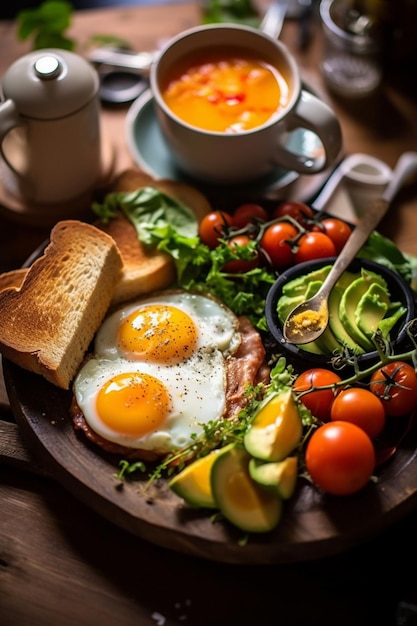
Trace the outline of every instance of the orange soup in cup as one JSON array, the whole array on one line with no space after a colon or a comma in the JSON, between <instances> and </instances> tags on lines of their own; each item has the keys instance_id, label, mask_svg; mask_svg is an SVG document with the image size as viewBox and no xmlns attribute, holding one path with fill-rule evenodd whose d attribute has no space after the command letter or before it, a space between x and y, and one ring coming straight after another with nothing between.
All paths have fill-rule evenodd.
<instances>
[{"instance_id":1,"label":"orange soup in cup","mask_svg":"<svg viewBox=\"0 0 417 626\"><path fill-rule=\"evenodd\" d=\"M190 62L178 64L162 92L162 96L166 104L176 116L192 126L209 131L231 133L240 133L263 125L275 113L286 107L291 94L285 77L274 67L262 59L236 49L231 49L213 52L209 50L200 54Z\"/></svg>"}]
</instances>

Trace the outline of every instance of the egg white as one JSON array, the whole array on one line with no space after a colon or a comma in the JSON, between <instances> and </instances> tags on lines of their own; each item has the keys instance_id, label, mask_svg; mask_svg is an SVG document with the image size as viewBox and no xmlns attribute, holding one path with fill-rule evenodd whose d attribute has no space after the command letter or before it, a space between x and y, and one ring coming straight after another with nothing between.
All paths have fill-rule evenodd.
<instances>
[{"instance_id":1,"label":"egg white","mask_svg":"<svg viewBox=\"0 0 417 626\"><path fill-rule=\"evenodd\" d=\"M237 318L226 307L207 297L186 292L170 292L143 300L139 303L167 303L181 308L190 315L199 331L198 345L193 354L185 360L171 365L144 360L126 358L117 347L117 334L119 325L125 317L137 307L138 302L132 303L113 314L104 322L96 337L94 357L88 360L78 374L74 382L74 393L79 407L92 430L107 440L126 447L153 451L161 455L190 444L196 436L203 434L204 429L202 425L218 419L224 414L226 406L226 367L225 358L236 351L240 343ZM151 375L163 383L168 391L170 400L169 414L163 425L144 436L137 437L111 429L101 420L96 407L97 394L106 381L118 373L138 372Z\"/></svg>"},{"instance_id":2,"label":"egg white","mask_svg":"<svg viewBox=\"0 0 417 626\"><path fill-rule=\"evenodd\" d=\"M123 320L140 306L152 304L166 304L174 306L188 314L193 320L199 331L199 336L197 348L216 348L226 355L235 353L240 343L240 335L237 330L238 324L237 319L233 313L221 303L211 298L198 294L183 291L173 292L162 292L152 297L135 301L115 312L104 321L95 338L95 354L110 359L122 356L117 344L117 335L119 326Z\"/></svg>"}]
</instances>

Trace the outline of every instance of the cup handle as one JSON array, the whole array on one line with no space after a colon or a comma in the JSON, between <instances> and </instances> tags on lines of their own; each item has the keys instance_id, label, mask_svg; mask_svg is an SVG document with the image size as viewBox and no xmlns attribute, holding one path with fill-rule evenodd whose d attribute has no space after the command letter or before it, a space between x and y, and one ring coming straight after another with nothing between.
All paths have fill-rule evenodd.
<instances>
[{"instance_id":1,"label":"cup handle","mask_svg":"<svg viewBox=\"0 0 417 626\"><path fill-rule=\"evenodd\" d=\"M14 103L12 100L7 100L0 105L0 154L2 158L16 176L21 176L19 174L9 161L4 152L3 147L3 141L8 132L12 129L22 124L22 121Z\"/></svg>"},{"instance_id":2,"label":"cup handle","mask_svg":"<svg viewBox=\"0 0 417 626\"><path fill-rule=\"evenodd\" d=\"M298 101L288 120L287 128L288 132L300 129L310 130L319 137L323 146L322 153L317 156L297 153L291 151L280 143L276 152L277 163L284 163L287 168L302 174L315 174L324 170L335 162L342 148L342 134L340 124L331 108L307 91L302 90Z\"/></svg>"}]
</instances>

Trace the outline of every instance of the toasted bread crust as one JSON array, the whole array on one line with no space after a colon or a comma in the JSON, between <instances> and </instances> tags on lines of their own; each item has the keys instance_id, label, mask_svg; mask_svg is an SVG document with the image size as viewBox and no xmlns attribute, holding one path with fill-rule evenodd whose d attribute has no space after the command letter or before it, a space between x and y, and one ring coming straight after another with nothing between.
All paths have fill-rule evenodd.
<instances>
[{"instance_id":1,"label":"toasted bread crust","mask_svg":"<svg viewBox=\"0 0 417 626\"><path fill-rule=\"evenodd\" d=\"M28 270L20 289L13 286L0 291L0 352L7 358L24 368L39 374L57 386L68 389L82 361L92 339L107 312L122 266L120 254L113 239L95 227L76 220L66 220L58 223L51 232L51 240L44 253Z\"/></svg>"},{"instance_id":2,"label":"toasted bread crust","mask_svg":"<svg viewBox=\"0 0 417 626\"><path fill-rule=\"evenodd\" d=\"M176 273L174 260L170 256L154 249L149 249L142 245L138 238L135 228L121 212L116 217L110 220L107 224L97 223L98 227L113 238L119 249L123 265L121 275L113 293L111 304L113 306L132 299L137 296L167 287L175 281Z\"/></svg>"},{"instance_id":3,"label":"toasted bread crust","mask_svg":"<svg viewBox=\"0 0 417 626\"><path fill-rule=\"evenodd\" d=\"M12 289L19 290L21 287L25 279L28 272L28 268L19 268L11 271L0 274L0 293L5 289Z\"/></svg>"}]
</instances>

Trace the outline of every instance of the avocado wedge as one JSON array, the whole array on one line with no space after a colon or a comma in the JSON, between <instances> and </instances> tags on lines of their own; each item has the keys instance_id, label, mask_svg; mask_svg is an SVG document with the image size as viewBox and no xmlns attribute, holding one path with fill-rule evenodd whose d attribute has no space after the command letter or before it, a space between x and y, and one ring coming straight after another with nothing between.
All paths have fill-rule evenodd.
<instances>
[{"instance_id":1,"label":"avocado wedge","mask_svg":"<svg viewBox=\"0 0 417 626\"><path fill-rule=\"evenodd\" d=\"M360 277L353 281L345 290L341 297L339 311L340 320L353 340L365 351L372 351L375 347L373 343L362 331L358 325L358 318L357 314L359 307L359 303L371 287L371 285L378 284L382 288L389 303L389 296L386 283L382 277L371 271L363 270Z\"/></svg>"},{"instance_id":2,"label":"avocado wedge","mask_svg":"<svg viewBox=\"0 0 417 626\"><path fill-rule=\"evenodd\" d=\"M277 494L262 487L251 478L248 467L251 456L244 449L236 444L228 444L216 458L211 471L211 487L214 498L220 511L225 518L241 530L252 533L262 533L274 530L281 518L283 507L282 499Z\"/></svg>"},{"instance_id":3,"label":"avocado wedge","mask_svg":"<svg viewBox=\"0 0 417 626\"><path fill-rule=\"evenodd\" d=\"M249 428L244 437L244 447L250 455L261 460L270 462L281 461L290 455L301 439L302 433L302 425L297 404L290 389L269 396L266 401L261 404Z\"/></svg>"},{"instance_id":4,"label":"avocado wedge","mask_svg":"<svg viewBox=\"0 0 417 626\"><path fill-rule=\"evenodd\" d=\"M334 335L340 344L350 349L353 353L360 354L364 353L364 349L360 347L347 331L340 318L340 304L342 297L349 285L353 283L359 276L347 271L345 271L332 290L329 297L329 325Z\"/></svg>"},{"instance_id":5,"label":"avocado wedge","mask_svg":"<svg viewBox=\"0 0 417 626\"><path fill-rule=\"evenodd\" d=\"M356 322L359 329L371 340L378 328L379 324L386 314L390 305L390 301L386 290L377 283L373 283L359 301L356 310Z\"/></svg>"},{"instance_id":6,"label":"avocado wedge","mask_svg":"<svg viewBox=\"0 0 417 626\"><path fill-rule=\"evenodd\" d=\"M212 494L210 479L211 470L215 459L222 450L214 450L206 456L196 460L186 467L169 481L169 487L179 496L192 506L207 508L218 508Z\"/></svg>"},{"instance_id":7,"label":"avocado wedge","mask_svg":"<svg viewBox=\"0 0 417 626\"><path fill-rule=\"evenodd\" d=\"M283 499L289 499L294 493L297 481L298 473L298 462L296 456L290 456L280 462L266 463L252 457L249 463L249 472L251 477L258 483L266 488L273 490Z\"/></svg>"}]
</instances>

